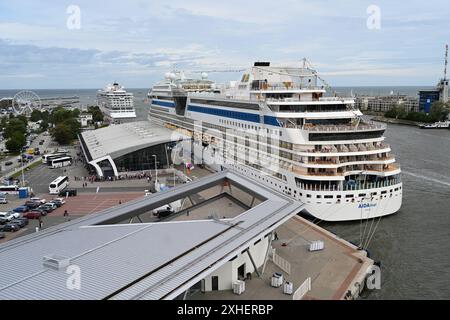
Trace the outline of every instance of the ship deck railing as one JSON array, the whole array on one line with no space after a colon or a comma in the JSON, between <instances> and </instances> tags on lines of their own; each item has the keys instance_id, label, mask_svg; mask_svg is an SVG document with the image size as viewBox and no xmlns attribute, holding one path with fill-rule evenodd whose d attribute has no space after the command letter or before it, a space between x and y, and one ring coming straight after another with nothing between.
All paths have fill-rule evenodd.
<instances>
[{"instance_id":1,"label":"ship deck railing","mask_svg":"<svg viewBox=\"0 0 450 320\"><path fill-rule=\"evenodd\" d=\"M313 153L337 153L356 152L373 151L377 150L381 150L390 148L390 145L385 143L379 143L379 144L372 146L363 147L354 145L350 145L349 147L342 145L341 147L337 148L338 147L324 145L320 150L312 148L310 149L305 149L303 150L299 148L296 148L292 149L296 152Z\"/></svg>"},{"instance_id":2,"label":"ship deck railing","mask_svg":"<svg viewBox=\"0 0 450 320\"><path fill-rule=\"evenodd\" d=\"M297 183L297 187L304 190L311 191L348 191L367 190L388 187L401 183L401 179L392 179L388 180L371 182L357 181L355 183L351 183L347 182L342 185L342 187L338 185L333 185L329 184L329 185L324 184L320 185L313 184Z\"/></svg>"},{"instance_id":3,"label":"ship deck railing","mask_svg":"<svg viewBox=\"0 0 450 320\"><path fill-rule=\"evenodd\" d=\"M263 91L278 90L282 91L291 90L325 90L324 86L322 86L304 85L291 82L281 82L279 83L260 83L259 86L251 86L250 90L253 91Z\"/></svg>"},{"instance_id":4,"label":"ship deck railing","mask_svg":"<svg viewBox=\"0 0 450 320\"><path fill-rule=\"evenodd\" d=\"M301 127L304 130L316 132L341 132L356 131L379 130L385 130L387 126L383 124L371 123L363 123L365 124L351 125L323 125L305 124Z\"/></svg>"}]
</instances>

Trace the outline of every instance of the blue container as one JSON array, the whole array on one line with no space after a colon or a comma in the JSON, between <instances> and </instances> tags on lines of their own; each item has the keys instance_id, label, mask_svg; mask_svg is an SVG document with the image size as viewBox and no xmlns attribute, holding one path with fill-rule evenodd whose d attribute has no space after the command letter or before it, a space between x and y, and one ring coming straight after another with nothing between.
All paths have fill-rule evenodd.
<instances>
[{"instance_id":1,"label":"blue container","mask_svg":"<svg viewBox=\"0 0 450 320\"><path fill-rule=\"evenodd\" d=\"M19 198L22 199L28 198L28 188L19 188Z\"/></svg>"}]
</instances>

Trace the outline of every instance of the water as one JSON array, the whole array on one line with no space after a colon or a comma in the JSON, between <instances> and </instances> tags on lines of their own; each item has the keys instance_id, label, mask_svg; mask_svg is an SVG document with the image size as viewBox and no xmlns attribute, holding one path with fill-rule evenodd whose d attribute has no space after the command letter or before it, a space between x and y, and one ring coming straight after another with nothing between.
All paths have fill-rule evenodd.
<instances>
[{"instance_id":1,"label":"water","mask_svg":"<svg viewBox=\"0 0 450 320\"><path fill-rule=\"evenodd\" d=\"M382 289L364 293L363 297L369 299L450 299L450 211L449 207L450 193L450 130L423 130L414 127L389 124L386 133L386 138L403 170L403 206L397 214L382 218L369 247L372 258L381 261L382 279ZM333 224L324 222L320 225L346 239L358 244L360 240L360 222Z\"/></svg>"},{"instance_id":2,"label":"water","mask_svg":"<svg viewBox=\"0 0 450 320\"><path fill-rule=\"evenodd\" d=\"M386 133L386 138L403 170L403 206L397 214L381 219L369 247L372 259L381 261L382 277L382 286L381 290L367 291L362 296L367 299L450 299L450 293L450 134L450 130L421 130L414 127L389 124ZM349 95L351 91L356 94L381 95L389 94L391 90L397 93L415 96L419 87L342 87L335 89L342 94ZM73 90L34 90L42 98L53 97L67 97L78 96L82 104L95 105L96 88ZM359 222L349 223L320 223L323 227L354 243L359 243L361 226ZM146 119L146 109L145 100L148 89L127 89L134 94L138 119ZM13 96L20 90L0 90L0 98Z\"/></svg>"}]
</instances>

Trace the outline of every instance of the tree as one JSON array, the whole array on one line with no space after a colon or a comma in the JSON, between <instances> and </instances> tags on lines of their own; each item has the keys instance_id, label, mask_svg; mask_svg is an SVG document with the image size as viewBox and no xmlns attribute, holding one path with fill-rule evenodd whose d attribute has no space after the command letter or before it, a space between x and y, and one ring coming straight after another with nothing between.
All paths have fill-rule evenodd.
<instances>
[{"instance_id":1,"label":"tree","mask_svg":"<svg viewBox=\"0 0 450 320\"><path fill-rule=\"evenodd\" d=\"M93 118L93 122L103 122L104 118L104 116L99 107L97 106L92 106L88 108L88 112L92 114Z\"/></svg>"},{"instance_id":2,"label":"tree","mask_svg":"<svg viewBox=\"0 0 450 320\"><path fill-rule=\"evenodd\" d=\"M35 122L40 121L38 120L42 120L42 113L38 110L34 109L36 110L33 110L30 116L30 121Z\"/></svg>"},{"instance_id":3,"label":"tree","mask_svg":"<svg viewBox=\"0 0 450 320\"><path fill-rule=\"evenodd\" d=\"M78 118L80 115L80 110L78 109L74 109L72 112L72 117L74 118Z\"/></svg>"},{"instance_id":4,"label":"tree","mask_svg":"<svg viewBox=\"0 0 450 320\"><path fill-rule=\"evenodd\" d=\"M429 115L432 122L441 121L446 120L449 114L449 111L446 104L442 102L436 101L431 106Z\"/></svg>"},{"instance_id":5,"label":"tree","mask_svg":"<svg viewBox=\"0 0 450 320\"><path fill-rule=\"evenodd\" d=\"M6 142L5 145L7 149L11 152L20 152L23 147L26 143L26 139L24 134L20 132L14 132L11 136Z\"/></svg>"},{"instance_id":6,"label":"tree","mask_svg":"<svg viewBox=\"0 0 450 320\"><path fill-rule=\"evenodd\" d=\"M11 118L7 124L4 130L3 136L7 139L11 137L15 133L20 133L24 135L26 132L26 125L21 119L17 118Z\"/></svg>"},{"instance_id":7,"label":"tree","mask_svg":"<svg viewBox=\"0 0 450 320\"><path fill-rule=\"evenodd\" d=\"M72 138L75 139L76 139L78 134L81 132L81 126L80 122L76 119L74 118L70 118L63 122L63 124L67 126L70 130L72 134Z\"/></svg>"},{"instance_id":8,"label":"tree","mask_svg":"<svg viewBox=\"0 0 450 320\"><path fill-rule=\"evenodd\" d=\"M53 130L52 135L55 141L56 141L60 144L69 144L73 138L73 134L72 134L70 126L67 125L63 123L61 123L56 125L56 126Z\"/></svg>"},{"instance_id":9,"label":"tree","mask_svg":"<svg viewBox=\"0 0 450 320\"><path fill-rule=\"evenodd\" d=\"M51 115L51 120L49 121L56 125L63 122L68 119L72 118L72 112L69 110L65 109L61 107L58 107L54 109Z\"/></svg>"},{"instance_id":10,"label":"tree","mask_svg":"<svg viewBox=\"0 0 450 320\"><path fill-rule=\"evenodd\" d=\"M40 123L40 130L43 132L47 130L49 126L48 123L49 122L43 121Z\"/></svg>"}]
</instances>

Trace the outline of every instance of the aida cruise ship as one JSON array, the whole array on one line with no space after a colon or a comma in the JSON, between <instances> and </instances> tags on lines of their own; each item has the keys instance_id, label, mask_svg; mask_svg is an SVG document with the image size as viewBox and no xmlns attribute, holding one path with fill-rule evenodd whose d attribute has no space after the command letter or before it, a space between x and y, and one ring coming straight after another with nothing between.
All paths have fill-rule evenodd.
<instances>
[{"instance_id":1,"label":"aida cruise ship","mask_svg":"<svg viewBox=\"0 0 450 320\"><path fill-rule=\"evenodd\" d=\"M107 121L111 123L115 124L132 121L136 120L136 114L134 106L134 97L132 93L126 92L125 88L117 83L107 86L103 89L98 91L97 96L98 106L105 116Z\"/></svg>"},{"instance_id":2,"label":"aida cruise ship","mask_svg":"<svg viewBox=\"0 0 450 320\"><path fill-rule=\"evenodd\" d=\"M354 99L327 96L328 85L306 61L300 67L274 67L266 62L258 62L243 74L240 81L232 82L227 87L219 87L204 77L196 81L173 73L166 74L166 79L153 87L148 94L151 101L149 120L191 136L194 141L194 157L218 170L225 168L235 170L276 190L305 203L306 212L320 220L331 221L344 221L374 218L396 213L402 205L401 171L384 137L385 125L365 121L361 112L354 108ZM325 85L319 86L319 80Z\"/></svg>"}]
</instances>

